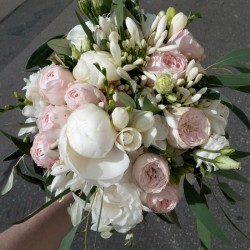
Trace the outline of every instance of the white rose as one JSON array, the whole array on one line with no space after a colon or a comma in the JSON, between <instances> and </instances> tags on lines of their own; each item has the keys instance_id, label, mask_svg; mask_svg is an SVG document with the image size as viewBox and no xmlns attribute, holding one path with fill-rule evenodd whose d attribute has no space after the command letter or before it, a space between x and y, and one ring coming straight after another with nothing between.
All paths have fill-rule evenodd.
<instances>
[{"instance_id":1,"label":"white rose","mask_svg":"<svg viewBox=\"0 0 250 250\"><path fill-rule=\"evenodd\" d=\"M96 67L94 64L97 63L101 68L105 68L107 73L106 77L109 82L120 80L120 76L117 73L117 67L113 58L111 54L107 52L103 51L89 51L82 54L77 64L73 70L73 74L76 80L88 83L93 85L99 88L102 88L103 84L104 76Z\"/></svg>"},{"instance_id":2,"label":"white rose","mask_svg":"<svg viewBox=\"0 0 250 250\"><path fill-rule=\"evenodd\" d=\"M88 43L88 38L86 34L81 25L77 25L72 29L70 30L66 38L68 40L75 46L78 51L80 51L80 52L85 50L86 46L88 46L89 42ZM89 29L93 32L96 30L96 26L94 26L90 21L86 21L88 22L85 22Z\"/></svg>"},{"instance_id":3,"label":"white rose","mask_svg":"<svg viewBox=\"0 0 250 250\"><path fill-rule=\"evenodd\" d=\"M135 129L131 127L125 127L121 132L117 134L115 144L119 149L124 151L124 150L128 152L132 152L136 150L141 146L142 140L141 134Z\"/></svg>"}]
</instances>

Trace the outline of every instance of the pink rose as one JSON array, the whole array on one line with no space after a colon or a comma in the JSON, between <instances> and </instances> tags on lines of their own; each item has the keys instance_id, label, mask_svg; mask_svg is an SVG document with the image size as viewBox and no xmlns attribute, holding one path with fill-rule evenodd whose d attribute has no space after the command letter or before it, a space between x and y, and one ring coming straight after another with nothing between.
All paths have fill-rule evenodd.
<instances>
[{"instance_id":1,"label":"pink rose","mask_svg":"<svg viewBox=\"0 0 250 250\"><path fill-rule=\"evenodd\" d=\"M51 105L47 106L43 113L41 117L38 118L36 122L38 128L40 132L49 132L50 136L56 139L58 138L60 130L66 122L70 114L70 111L64 106L54 106Z\"/></svg>"},{"instance_id":2,"label":"pink rose","mask_svg":"<svg viewBox=\"0 0 250 250\"><path fill-rule=\"evenodd\" d=\"M65 104L64 97L66 91L68 87L68 84L74 81L73 75L70 71L66 69L61 66L55 65L51 65L46 67L41 70L38 80L38 83L40 92L48 101L51 104L60 106Z\"/></svg>"},{"instance_id":3,"label":"pink rose","mask_svg":"<svg viewBox=\"0 0 250 250\"><path fill-rule=\"evenodd\" d=\"M101 91L92 85L85 83L75 83L67 89L64 98L67 105L70 110L74 110L80 106L84 104L90 103L97 104L101 101L105 101L105 97Z\"/></svg>"},{"instance_id":4,"label":"pink rose","mask_svg":"<svg viewBox=\"0 0 250 250\"><path fill-rule=\"evenodd\" d=\"M146 70L151 73L156 74L166 73L177 74L178 79L179 78L183 78L185 75L186 70L187 66L187 62L188 62L185 56L184 56L178 52L168 51L164 52L155 52L147 63L145 67Z\"/></svg>"},{"instance_id":5,"label":"pink rose","mask_svg":"<svg viewBox=\"0 0 250 250\"><path fill-rule=\"evenodd\" d=\"M173 210L176 206L179 200L178 189L176 185L168 184L165 189L164 189L159 193L153 193L147 194L146 199L146 206L150 209L155 213L167 213Z\"/></svg>"},{"instance_id":6,"label":"pink rose","mask_svg":"<svg viewBox=\"0 0 250 250\"><path fill-rule=\"evenodd\" d=\"M139 156L134 163L133 166L132 174L137 184L141 189L147 193L157 193L161 192L161 190L165 188L169 180L169 170L167 162L165 161L159 156L155 154L151 153L146 153Z\"/></svg>"},{"instance_id":7,"label":"pink rose","mask_svg":"<svg viewBox=\"0 0 250 250\"><path fill-rule=\"evenodd\" d=\"M33 142L33 146L31 148L30 152L33 159L38 166L41 166L45 168L51 168L55 161L59 159L59 154L57 150L51 150L51 145L52 145L54 141L51 141L49 137L44 133L38 133L35 137Z\"/></svg>"},{"instance_id":8,"label":"pink rose","mask_svg":"<svg viewBox=\"0 0 250 250\"><path fill-rule=\"evenodd\" d=\"M168 42L168 45L170 45L174 44L178 46L178 51L184 55L188 60L192 60L193 59L196 61L200 61L204 59L205 59L204 49L201 46L194 38L190 32L186 29L185 29L181 31L172 36Z\"/></svg>"},{"instance_id":9,"label":"pink rose","mask_svg":"<svg viewBox=\"0 0 250 250\"><path fill-rule=\"evenodd\" d=\"M169 144L175 148L179 148L186 149L195 147L201 145L206 142L209 138L211 133L211 125L207 117L203 111L197 108L187 107L176 108L172 115L176 120L178 124L176 129L169 127L169 134L167 139Z\"/></svg>"}]
</instances>

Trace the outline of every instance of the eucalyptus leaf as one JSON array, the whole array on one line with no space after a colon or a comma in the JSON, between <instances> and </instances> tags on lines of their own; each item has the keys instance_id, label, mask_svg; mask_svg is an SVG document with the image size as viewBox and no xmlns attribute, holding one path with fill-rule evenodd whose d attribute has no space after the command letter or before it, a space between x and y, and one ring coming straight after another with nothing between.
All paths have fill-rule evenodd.
<instances>
[{"instance_id":1,"label":"eucalyptus leaf","mask_svg":"<svg viewBox=\"0 0 250 250\"><path fill-rule=\"evenodd\" d=\"M31 145L30 143L23 142L22 140L11 135L5 132L0 129L0 133L1 133L14 143L18 148L21 152L27 155L30 155L30 151Z\"/></svg>"},{"instance_id":2,"label":"eucalyptus leaf","mask_svg":"<svg viewBox=\"0 0 250 250\"><path fill-rule=\"evenodd\" d=\"M72 243L74 239L76 233L79 226L78 224L77 226L73 227L64 238L61 243L59 249L60 250L70 250L71 248Z\"/></svg>"},{"instance_id":3,"label":"eucalyptus leaf","mask_svg":"<svg viewBox=\"0 0 250 250\"><path fill-rule=\"evenodd\" d=\"M123 92L118 92L118 98L121 103L125 106L127 107L128 106L132 106L130 107L136 108L136 105L134 101L130 96Z\"/></svg>"},{"instance_id":4,"label":"eucalyptus leaf","mask_svg":"<svg viewBox=\"0 0 250 250\"><path fill-rule=\"evenodd\" d=\"M117 0L116 2L115 13L117 25L119 31L120 37L121 35L122 40L125 40L125 32L123 27L124 15L124 7L123 0Z\"/></svg>"},{"instance_id":5,"label":"eucalyptus leaf","mask_svg":"<svg viewBox=\"0 0 250 250\"><path fill-rule=\"evenodd\" d=\"M154 113L155 114L157 114L161 112L161 111L158 107L153 105L149 99L145 96L143 102L143 110L146 111L150 111Z\"/></svg>"},{"instance_id":6,"label":"eucalyptus leaf","mask_svg":"<svg viewBox=\"0 0 250 250\"><path fill-rule=\"evenodd\" d=\"M201 245L202 250L204 249L205 250L211 250L212 248L211 239L211 235L209 231L207 229L201 222L199 219L196 219L197 229L198 234Z\"/></svg>"},{"instance_id":7,"label":"eucalyptus leaf","mask_svg":"<svg viewBox=\"0 0 250 250\"><path fill-rule=\"evenodd\" d=\"M241 182L247 183L249 184L250 182L247 178L241 175L236 171L232 170L225 170L227 171L222 170L218 170L214 172L214 174L230 179Z\"/></svg>"},{"instance_id":8,"label":"eucalyptus leaf","mask_svg":"<svg viewBox=\"0 0 250 250\"><path fill-rule=\"evenodd\" d=\"M230 52L218 59L215 63L215 65L234 65L236 63L245 61L249 61L250 57L250 48L240 48L242 49L237 49Z\"/></svg>"},{"instance_id":9,"label":"eucalyptus leaf","mask_svg":"<svg viewBox=\"0 0 250 250\"><path fill-rule=\"evenodd\" d=\"M14 180L14 168L13 168L9 176L7 181L1 191L1 195L5 195L6 194L12 189Z\"/></svg>"},{"instance_id":10,"label":"eucalyptus leaf","mask_svg":"<svg viewBox=\"0 0 250 250\"><path fill-rule=\"evenodd\" d=\"M19 164L14 167L14 172L21 177L26 181L33 184L39 185L43 185L44 183L45 182L35 177L30 176L26 174L25 174L22 172L20 167Z\"/></svg>"},{"instance_id":11,"label":"eucalyptus leaf","mask_svg":"<svg viewBox=\"0 0 250 250\"><path fill-rule=\"evenodd\" d=\"M45 184L46 182L46 178L39 174L30 169L30 168L23 159L23 164L27 172L34 178L41 181L42 183L40 184Z\"/></svg>"},{"instance_id":12,"label":"eucalyptus leaf","mask_svg":"<svg viewBox=\"0 0 250 250\"><path fill-rule=\"evenodd\" d=\"M14 152L9 155L5 158L4 157L3 161L8 161L16 159L21 157L22 155L23 157L23 153L19 150L18 150Z\"/></svg>"},{"instance_id":13,"label":"eucalyptus leaf","mask_svg":"<svg viewBox=\"0 0 250 250\"><path fill-rule=\"evenodd\" d=\"M237 231L239 232L245 237L249 240L250 240L250 238L241 230L239 228L230 218L223 208L215 195L214 193L214 198L215 198L221 210L226 218Z\"/></svg>"},{"instance_id":14,"label":"eucalyptus leaf","mask_svg":"<svg viewBox=\"0 0 250 250\"><path fill-rule=\"evenodd\" d=\"M64 35L58 35L60 36L56 36L50 39L39 47L31 56L28 61L26 67L26 69L30 69L37 66L43 67L45 63L47 66L47 59L53 52L53 51L47 44L50 40L64 37Z\"/></svg>"},{"instance_id":15,"label":"eucalyptus leaf","mask_svg":"<svg viewBox=\"0 0 250 250\"><path fill-rule=\"evenodd\" d=\"M239 159L244 158L250 156L250 152L238 151L237 150L231 154L230 157L234 159Z\"/></svg>"},{"instance_id":16,"label":"eucalyptus leaf","mask_svg":"<svg viewBox=\"0 0 250 250\"><path fill-rule=\"evenodd\" d=\"M64 55L71 56L72 52L70 47L69 42L67 39L53 39L49 41L48 41L47 45L54 51L58 54L60 55Z\"/></svg>"},{"instance_id":17,"label":"eucalyptus leaf","mask_svg":"<svg viewBox=\"0 0 250 250\"><path fill-rule=\"evenodd\" d=\"M242 92L249 93L250 93L250 73L245 73L243 74L222 74L206 76L205 75L204 79L206 83L206 87L226 87L234 89Z\"/></svg>"},{"instance_id":18,"label":"eucalyptus leaf","mask_svg":"<svg viewBox=\"0 0 250 250\"><path fill-rule=\"evenodd\" d=\"M214 235L219 239L223 241L228 242L228 240L219 227L218 227L216 222L214 218L210 212L208 208L201 197L192 185L185 179L184 180L184 192L187 203L189 206L191 210L197 219L199 219L201 223L205 226L210 233Z\"/></svg>"},{"instance_id":19,"label":"eucalyptus leaf","mask_svg":"<svg viewBox=\"0 0 250 250\"><path fill-rule=\"evenodd\" d=\"M77 11L76 13L77 17L80 23L88 38L90 40L91 46L95 43L93 37L92 33L88 26L87 26L85 22L81 16Z\"/></svg>"},{"instance_id":20,"label":"eucalyptus leaf","mask_svg":"<svg viewBox=\"0 0 250 250\"><path fill-rule=\"evenodd\" d=\"M240 195L231 188L228 184L223 182L220 182L218 183L219 187L223 193L227 195L231 200L236 201L242 201L246 199Z\"/></svg>"},{"instance_id":21,"label":"eucalyptus leaf","mask_svg":"<svg viewBox=\"0 0 250 250\"><path fill-rule=\"evenodd\" d=\"M47 202L39 208L34 211L24 218L18 221L12 224L20 224L29 219L44 209L49 206L56 201L60 199L69 193L70 193L70 189L67 189L65 190L61 193L54 197L49 201Z\"/></svg>"}]
</instances>

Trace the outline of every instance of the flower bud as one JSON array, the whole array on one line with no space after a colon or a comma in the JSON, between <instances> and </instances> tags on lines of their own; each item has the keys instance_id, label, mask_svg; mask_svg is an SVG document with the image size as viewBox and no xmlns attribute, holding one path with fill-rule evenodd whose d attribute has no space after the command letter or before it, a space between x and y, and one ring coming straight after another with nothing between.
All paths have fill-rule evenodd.
<instances>
[{"instance_id":1,"label":"flower bud","mask_svg":"<svg viewBox=\"0 0 250 250\"><path fill-rule=\"evenodd\" d=\"M187 24L188 19L186 15L185 15L181 12L179 13L173 17L173 18L171 22L169 30L169 34L168 36L169 38L178 32L184 29Z\"/></svg>"},{"instance_id":2,"label":"flower bud","mask_svg":"<svg viewBox=\"0 0 250 250\"><path fill-rule=\"evenodd\" d=\"M81 12L84 13L88 13L91 8L91 0L78 0L78 4Z\"/></svg>"},{"instance_id":3,"label":"flower bud","mask_svg":"<svg viewBox=\"0 0 250 250\"><path fill-rule=\"evenodd\" d=\"M112 113L111 118L112 116L112 121L115 129L118 131L120 131L125 128L128 124L129 120L129 115L126 109L120 107L116 107Z\"/></svg>"},{"instance_id":4,"label":"flower bud","mask_svg":"<svg viewBox=\"0 0 250 250\"><path fill-rule=\"evenodd\" d=\"M167 24L169 27L173 18L176 14L176 11L174 7L169 7L166 12L167 20Z\"/></svg>"},{"instance_id":5,"label":"flower bud","mask_svg":"<svg viewBox=\"0 0 250 250\"><path fill-rule=\"evenodd\" d=\"M170 75L168 74L163 74L159 76L158 76L154 84L155 87L158 93L162 94L166 94L171 93L172 90L174 86L173 87L173 83Z\"/></svg>"},{"instance_id":6,"label":"flower bud","mask_svg":"<svg viewBox=\"0 0 250 250\"><path fill-rule=\"evenodd\" d=\"M234 160L229 157L224 155L221 155L215 158L215 162L214 163L216 167L223 170L236 169L240 169L240 163Z\"/></svg>"},{"instance_id":7,"label":"flower bud","mask_svg":"<svg viewBox=\"0 0 250 250\"><path fill-rule=\"evenodd\" d=\"M91 5L94 14L95 14L96 17L101 16L110 12L112 3L112 0L93 0L91 1L92 5L92 7Z\"/></svg>"},{"instance_id":8,"label":"flower bud","mask_svg":"<svg viewBox=\"0 0 250 250\"><path fill-rule=\"evenodd\" d=\"M133 121L131 122L131 126L140 132L144 132L150 129L153 125L155 121L154 117L152 112L148 111L140 111L133 117Z\"/></svg>"},{"instance_id":9,"label":"flower bud","mask_svg":"<svg viewBox=\"0 0 250 250\"><path fill-rule=\"evenodd\" d=\"M72 57L74 60L78 60L80 58L81 54L75 46L74 45L71 49L72 53Z\"/></svg>"},{"instance_id":10,"label":"flower bud","mask_svg":"<svg viewBox=\"0 0 250 250\"><path fill-rule=\"evenodd\" d=\"M232 148L227 146L227 147L222 148L220 151L221 154L224 155L229 155L235 152L235 149Z\"/></svg>"}]
</instances>

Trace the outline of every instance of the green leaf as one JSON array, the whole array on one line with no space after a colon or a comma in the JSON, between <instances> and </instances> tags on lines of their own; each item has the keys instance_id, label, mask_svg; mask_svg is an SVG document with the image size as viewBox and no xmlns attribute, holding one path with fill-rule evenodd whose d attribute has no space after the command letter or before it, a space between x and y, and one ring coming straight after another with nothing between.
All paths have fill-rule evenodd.
<instances>
[{"instance_id":1,"label":"green leaf","mask_svg":"<svg viewBox=\"0 0 250 250\"><path fill-rule=\"evenodd\" d=\"M14 152L9 155L5 158L4 157L3 161L8 161L19 158L24 155L23 154L20 150L18 150Z\"/></svg>"},{"instance_id":2,"label":"green leaf","mask_svg":"<svg viewBox=\"0 0 250 250\"><path fill-rule=\"evenodd\" d=\"M171 224L175 224L177 227L181 228L181 226L178 219L176 212L174 210L168 213L163 213L161 214L155 213L156 217L157 216L164 221Z\"/></svg>"},{"instance_id":3,"label":"green leaf","mask_svg":"<svg viewBox=\"0 0 250 250\"><path fill-rule=\"evenodd\" d=\"M143 110L146 111L150 111L154 113L155 114L157 114L161 112L161 111L158 107L153 105L149 99L145 96L143 102Z\"/></svg>"},{"instance_id":4,"label":"green leaf","mask_svg":"<svg viewBox=\"0 0 250 250\"><path fill-rule=\"evenodd\" d=\"M188 20L187 25L188 25L193 21L197 19L202 18L201 14L198 12L196 12L190 11L188 16Z\"/></svg>"},{"instance_id":5,"label":"green leaf","mask_svg":"<svg viewBox=\"0 0 250 250\"><path fill-rule=\"evenodd\" d=\"M119 31L120 37L121 35L122 40L125 40L125 32L123 27L124 15L124 9L123 9L124 7L123 0L117 0L116 2L115 13L117 25Z\"/></svg>"},{"instance_id":6,"label":"green leaf","mask_svg":"<svg viewBox=\"0 0 250 250\"><path fill-rule=\"evenodd\" d=\"M230 52L218 59L215 63L215 65L232 65L232 66L236 63L245 61L249 61L250 57L250 48L240 48L242 49L237 49Z\"/></svg>"},{"instance_id":7,"label":"green leaf","mask_svg":"<svg viewBox=\"0 0 250 250\"><path fill-rule=\"evenodd\" d=\"M234 201L241 201L245 200L245 198L241 196L231 188L228 184L223 182L220 182L218 183L219 187L223 193L228 197L225 198L229 197L232 201L236 202Z\"/></svg>"},{"instance_id":8,"label":"green leaf","mask_svg":"<svg viewBox=\"0 0 250 250\"><path fill-rule=\"evenodd\" d=\"M202 250L204 249L205 250L211 250L212 248L211 239L211 235L209 231L207 229L201 222L199 219L196 219L197 229L199 238L201 245Z\"/></svg>"},{"instance_id":9,"label":"green leaf","mask_svg":"<svg viewBox=\"0 0 250 250\"><path fill-rule=\"evenodd\" d=\"M12 224L20 224L29 219L44 209L49 206L56 201L60 199L70 192L70 189L67 189L65 190L61 193L54 197L49 201L47 202L39 208L34 211L24 218L18 221Z\"/></svg>"},{"instance_id":10,"label":"green leaf","mask_svg":"<svg viewBox=\"0 0 250 250\"><path fill-rule=\"evenodd\" d=\"M30 151L31 145L30 143L23 142L22 140L11 135L5 132L0 129L0 133L1 133L14 143L18 148L21 152L27 155L30 155Z\"/></svg>"},{"instance_id":11,"label":"green leaf","mask_svg":"<svg viewBox=\"0 0 250 250\"><path fill-rule=\"evenodd\" d=\"M93 38L92 32L86 24L85 22L79 13L76 11L76 14L79 21L89 40L90 40L91 46L92 46L95 42Z\"/></svg>"},{"instance_id":12,"label":"green leaf","mask_svg":"<svg viewBox=\"0 0 250 250\"><path fill-rule=\"evenodd\" d=\"M1 195L5 195L6 194L12 189L14 180L14 168L13 168L9 176L7 181L1 191Z\"/></svg>"},{"instance_id":13,"label":"green leaf","mask_svg":"<svg viewBox=\"0 0 250 250\"><path fill-rule=\"evenodd\" d=\"M221 210L226 218L237 231L239 232L249 240L250 240L250 239L244 232L240 230L236 224L232 221L223 208L217 198L213 192L214 197L216 200Z\"/></svg>"},{"instance_id":14,"label":"green leaf","mask_svg":"<svg viewBox=\"0 0 250 250\"><path fill-rule=\"evenodd\" d=\"M58 38L62 38L64 36L62 35L58 35L60 36L56 36L50 39L39 47L31 56L28 61L26 67L26 69L30 69L36 66L40 66L44 65L44 63L47 59L53 52L54 51L50 48L49 48L47 44L50 40Z\"/></svg>"},{"instance_id":15,"label":"green leaf","mask_svg":"<svg viewBox=\"0 0 250 250\"><path fill-rule=\"evenodd\" d=\"M64 55L71 56L72 52L70 47L69 42L67 39L53 39L49 41L48 41L47 45L56 52L56 53L60 55Z\"/></svg>"},{"instance_id":16,"label":"green leaf","mask_svg":"<svg viewBox=\"0 0 250 250\"><path fill-rule=\"evenodd\" d=\"M76 233L79 226L78 224L77 226L73 227L64 238L61 243L59 249L60 250L70 250L71 248L72 243L74 239Z\"/></svg>"},{"instance_id":17,"label":"green leaf","mask_svg":"<svg viewBox=\"0 0 250 250\"><path fill-rule=\"evenodd\" d=\"M44 185L46 183L47 179L44 177L43 176L43 175L37 173L30 169L24 160L23 159L23 164L27 172L34 178L41 181L41 185Z\"/></svg>"},{"instance_id":18,"label":"green leaf","mask_svg":"<svg viewBox=\"0 0 250 250\"><path fill-rule=\"evenodd\" d=\"M45 182L41 180L41 179L27 175L27 174L22 173L21 169L18 163L14 168L14 172L21 177L26 181L33 184L39 185L43 185L44 183Z\"/></svg>"},{"instance_id":19,"label":"green leaf","mask_svg":"<svg viewBox=\"0 0 250 250\"><path fill-rule=\"evenodd\" d=\"M231 154L230 157L234 159L239 159L244 158L250 156L250 152L238 151L237 150Z\"/></svg>"},{"instance_id":20,"label":"green leaf","mask_svg":"<svg viewBox=\"0 0 250 250\"><path fill-rule=\"evenodd\" d=\"M226 87L230 88L243 92L250 93L250 73L246 73L242 74L222 74L206 76L204 78L207 87Z\"/></svg>"},{"instance_id":21,"label":"green leaf","mask_svg":"<svg viewBox=\"0 0 250 250\"><path fill-rule=\"evenodd\" d=\"M199 219L201 223L205 226L210 233L216 236L220 240L228 242L228 240L219 227L218 227L216 222L206 205L201 197L191 184L185 179L184 180L184 192L187 203L189 206L191 210L197 219Z\"/></svg>"},{"instance_id":22,"label":"green leaf","mask_svg":"<svg viewBox=\"0 0 250 250\"><path fill-rule=\"evenodd\" d=\"M214 174L230 179L241 182L248 183L249 185L250 181L248 179L241 175L236 171L232 170L228 170L224 171L223 170L219 170L212 173L214 173Z\"/></svg>"},{"instance_id":23,"label":"green leaf","mask_svg":"<svg viewBox=\"0 0 250 250\"><path fill-rule=\"evenodd\" d=\"M118 98L119 100L123 105L127 107L128 106L132 106L130 107L136 108L136 106L135 102L130 96L123 92L118 92Z\"/></svg>"}]
</instances>

